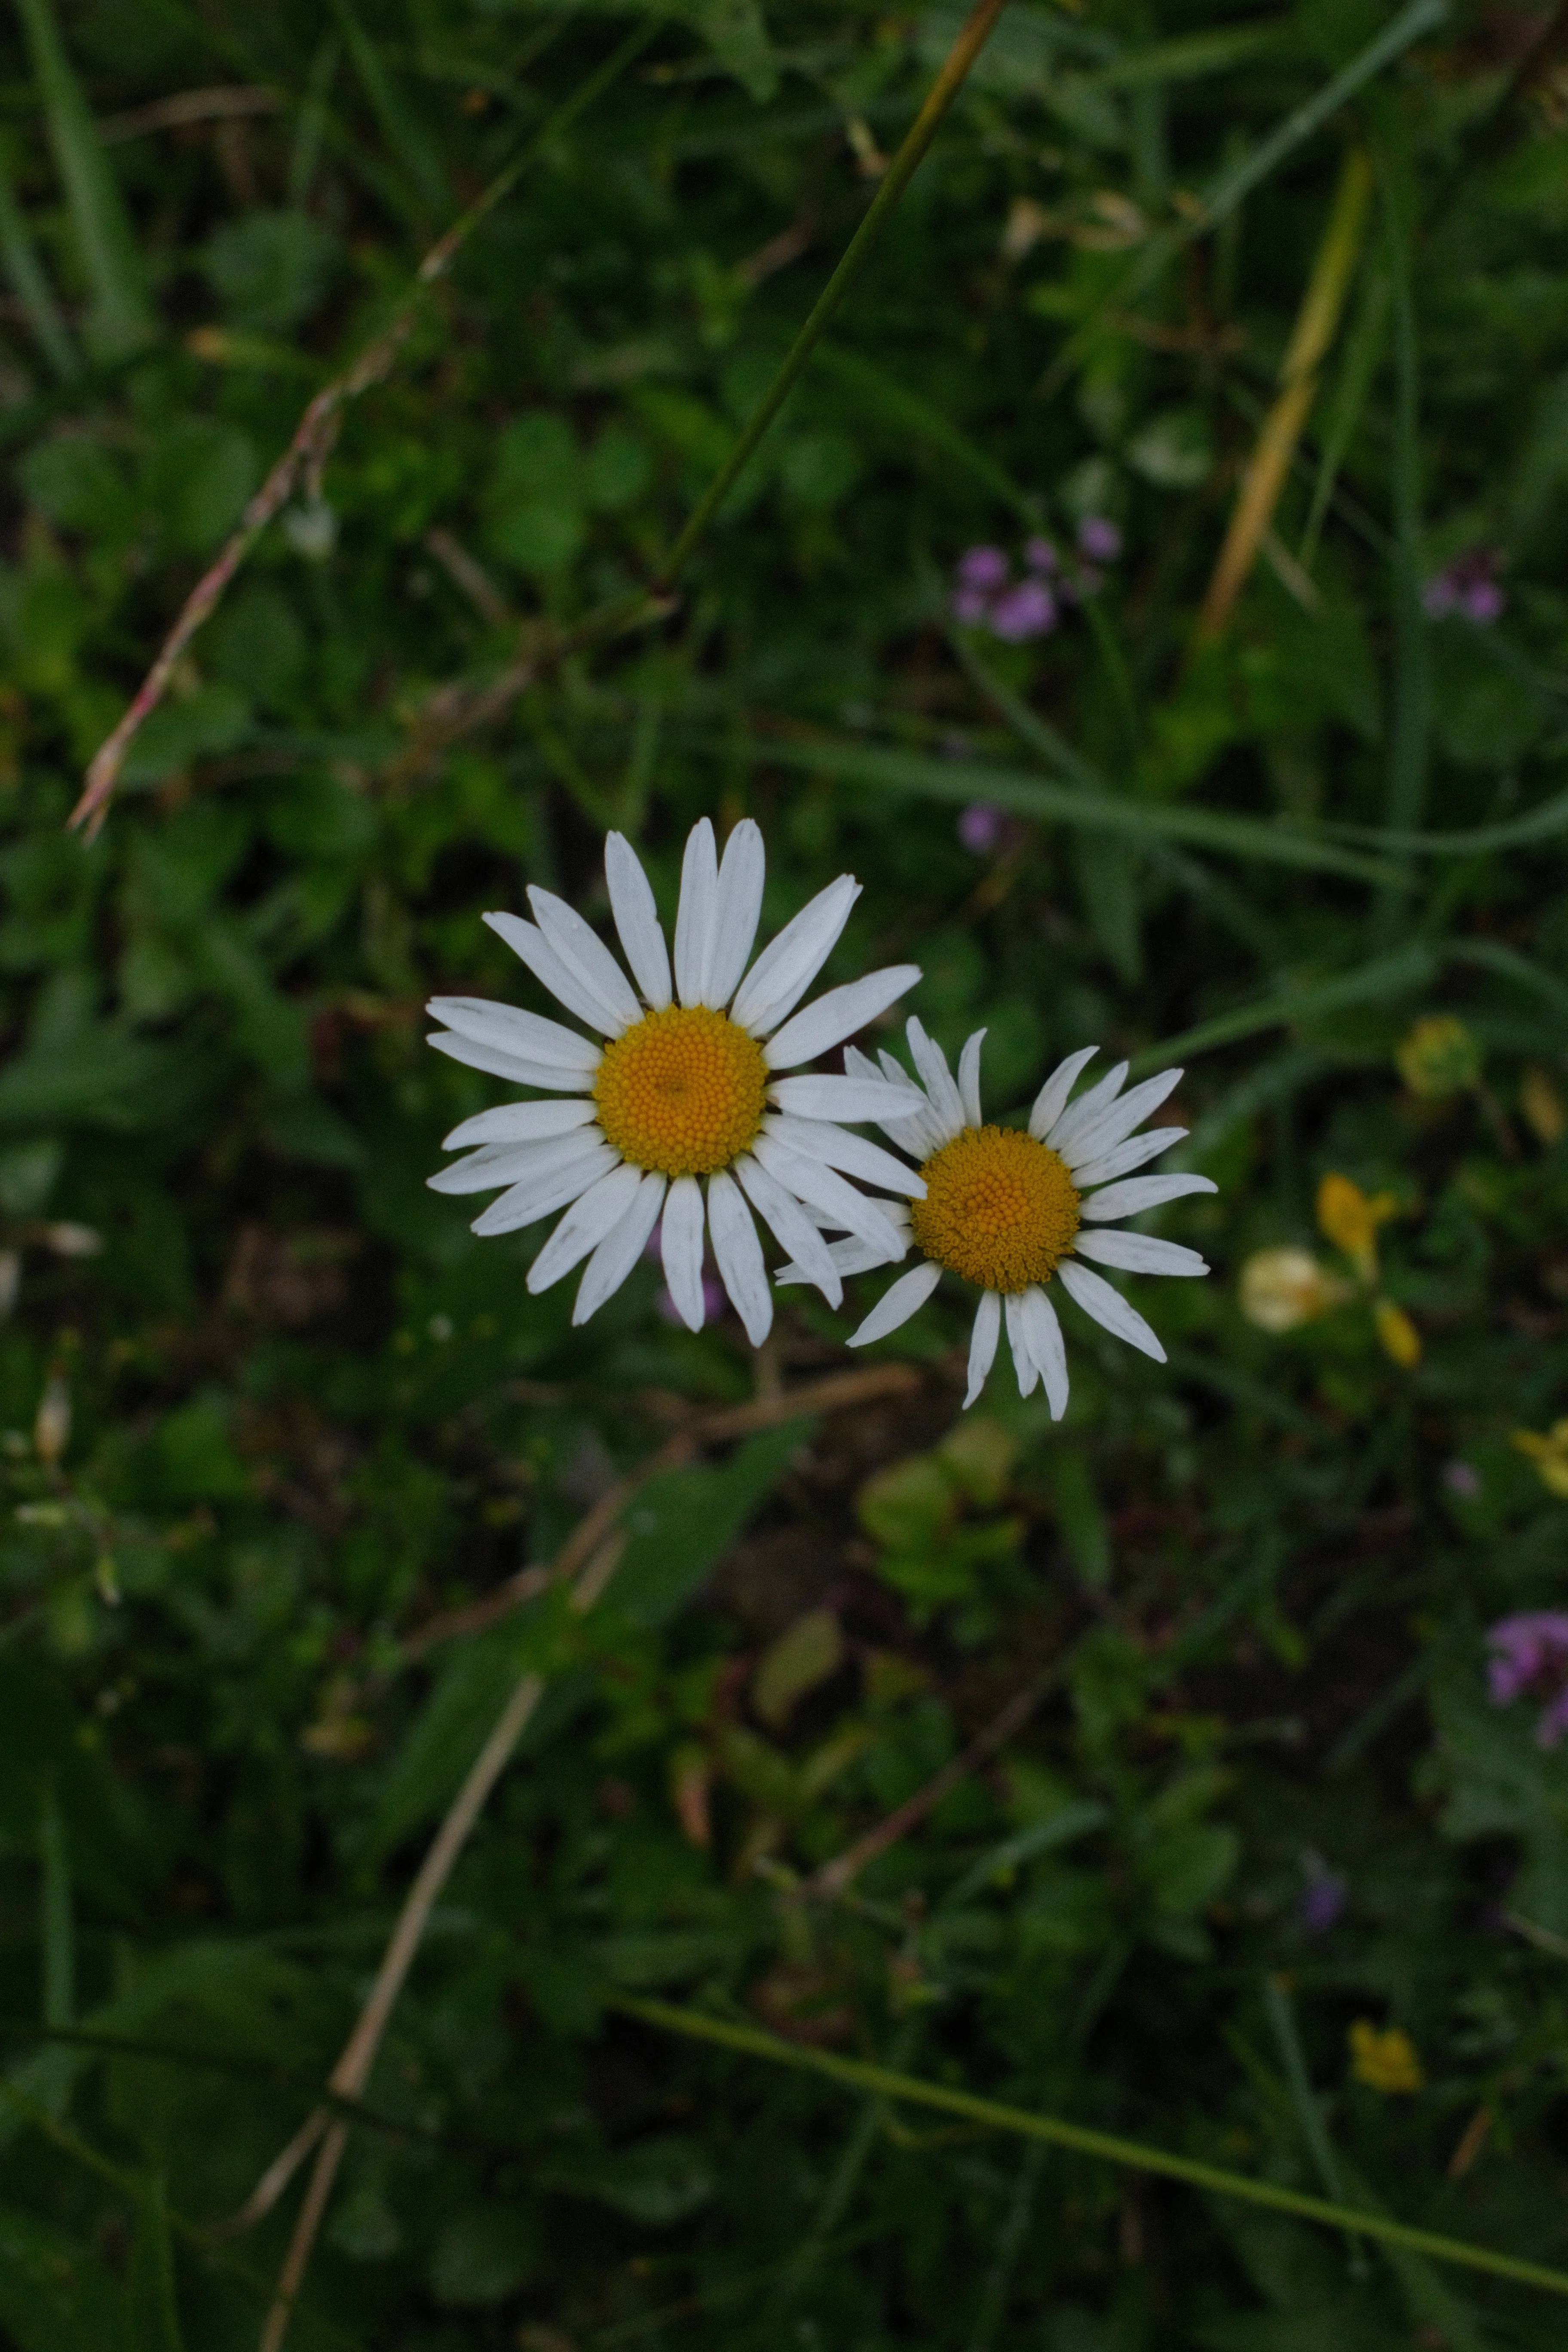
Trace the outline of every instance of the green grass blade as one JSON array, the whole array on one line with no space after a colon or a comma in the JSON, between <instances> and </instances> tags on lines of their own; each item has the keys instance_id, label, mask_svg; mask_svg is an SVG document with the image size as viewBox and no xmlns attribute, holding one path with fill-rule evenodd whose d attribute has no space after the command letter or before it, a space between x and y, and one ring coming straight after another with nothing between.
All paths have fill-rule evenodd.
<instances>
[{"instance_id":1,"label":"green grass blade","mask_svg":"<svg viewBox=\"0 0 1568 2352\"><path fill-rule=\"evenodd\" d=\"M1261 820L1060 786L1021 772L984 763L930 760L919 755L839 741L771 742L759 751L765 762L827 773L889 794L910 794L962 805L984 801L1022 815L1121 835L1139 843L1173 841L1297 870L1336 874L1369 884L1394 887L1403 881L1396 867Z\"/></svg>"},{"instance_id":2,"label":"green grass blade","mask_svg":"<svg viewBox=\"0 0 1568 2352\"><path fill-rule=\"evenodd\" d=\"M35 340L57 378L67 383L80 373L81 362L54 295L25 213L16 195L7 145L0 145L0 261Z\"/></svg>"},{"instance_id":3,"label":"green grass blade","mask_svg":"<svg viewBox=\"0 0 1568 2352\"><path fill-rule=\"evenodd\" d=\"M436 215L449 210L450 195L444 163L423 122L416 116L387 70L377 46L361 24L348 0L332 0L332 8L344 42L391 155L412 174L426 205Z\"/></svg>"},{"instance_id":4,"label":"green grass blade","mask_svg":"<svg viewBox=\"0 0 1568 2352\"><path fill-rule=\"evenodd\" d=\"M313 186L328 128L328 98L342 54L342 44L335 36L330 35L320 44L310 68L304 96L300 107L287 174L287 204L289 210L304 210Z\"/></svg>"},{"instance_id":5,"label":"green grass blade","mask_svg":"<svg viewBox=\"0 0 1568 2352\"><path fill-rule=\"evenodd\" d=\"M1518 818L1466 831L1403 831L1325 821L1325 830L1340 839L1356 841L1404 856L1464 856L1523 846L1554 837L1568 830L1568 791L1563 791Z\"/></svg>"},{"instance_id":6,"label":"green grass blade","mask_svg":"<svg viewBox=\"0 0 1568 2352\"><path fill-rule=\"evenodd\" d=\"M1249 64L1279 42L1287 28L1283 20L1255 26L1223 26L1156 43L1082 76L1088 86L1103 89L1131 89L1203 78Z\"/></svg>"},{"instance_id":7,"label":"green grass blade","mask_svg":"<svg viewBox=\"0 0 1568 2352\"><path fill-rule=\"evenodd\" d=\"M1379 155L1386 249L1391 287L1395 371L1394 436L1392 467L1394 647L1386 822L1391 832L1410 831L1420 825L1426 791L1431 712L1431 679L1427 619L1422 605L1420 572L1421 455L1419 434L1419 347L1415 309L1408 176L1384 142ZM1387 932L1398 911L1387 898L1379 910L1381 930Z\"/></svg>"},{"instance_id":8,"label":"green grass blade","mask_svg":"<svg viewBox=\"0 0 1568 2352\"><path fill-rule=\"evenodd\" d=\"M53 1785L47 1786L41 1804L39 1825L40 1890L41 2005L44 2023L51 2027L68 2027L73 2021L76 1993L76 1935L70 1865L64 1822ZM41 2100L58 2118L65 2114L77 2068L70 2052L58 2050L41 2053L35 2069Z\"/></svg>"},{"instance_id":9,"label":"green grass blade","mask_svg":"<svg viewBox=\"0 0 1568 2352\"><path fill-rule=\"evenodd\" d=\"M995 2129L1043 2140L1121 2168L1162 2175L1215 2194L1269 2208L1567 2297L1568 2273L1376 2214L1362 2211L1133 2140L1006 2105L970 2093L780 2039L753 2027L694 2012L660 2001L612 1993L605 2005L653 2027L825 2077L848 2087L933 2108Z\"/></svg>"},{"instance_id":10,"label":"green grass blade","mask_svg":"<svg viewBox=\"0 0 1568 2352\"><path fill-rule=\"evenodd\" d=\"M121 193L55 19L50 0L18 0L44 114L92 305L89 340L97 353L107 356L130 350L151 335L154 324L144 285L139 251Z\"/></svg>"},{"instance_id":11,"label":"green grass blade","mask_svg":"<svg viewBox=\"0 0 1568 2352\"><path fill-rule=\"evenodd\" d=\"M1357 314L1346 341L1333 395L1325 420L1310 506L1298 554L1303 568L1311 569L1321 530L1348 450L1360 424L1380 357L1385 326L1389 288L1385 276L1375 274L1365 277Z\"/></svg>"},{"instance_id":12,"label":"green grass blade","mask_svg":"<svg viewBox=\"0 0 1568 2352\"><path fill-rule=\"evenodd\" d=\"M1226 1045L1276 1027L1291 1026L1364 1004L1412 995L1429 986L1440 969L1440 957L1424 945L1413 945L1374 960L1332 980L1297 990L1287 990L1199 1024L1134 1056L1133 1075Z\"/></svg>"}]
</instances>

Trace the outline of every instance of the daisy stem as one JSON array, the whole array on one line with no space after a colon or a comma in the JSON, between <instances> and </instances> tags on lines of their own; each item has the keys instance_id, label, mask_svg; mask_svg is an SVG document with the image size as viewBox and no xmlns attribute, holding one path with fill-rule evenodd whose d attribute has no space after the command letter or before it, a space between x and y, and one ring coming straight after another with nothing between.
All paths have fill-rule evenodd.
<instances>
[{"instance_id":1,"label":"daisy stem","mask_svg":"<svg viewBox=\"0 0 1568 2352\"><path fill-rule=\"evenodd\" d=\"M683 528L656 576L655 589L668 588L677 578L782 407L842 303L863 269L950 106L998 20L1006 0L978 0L939 71L914 121L887 171L860 225L798 332L773 381Z\"/></svg>"}]
</instances>

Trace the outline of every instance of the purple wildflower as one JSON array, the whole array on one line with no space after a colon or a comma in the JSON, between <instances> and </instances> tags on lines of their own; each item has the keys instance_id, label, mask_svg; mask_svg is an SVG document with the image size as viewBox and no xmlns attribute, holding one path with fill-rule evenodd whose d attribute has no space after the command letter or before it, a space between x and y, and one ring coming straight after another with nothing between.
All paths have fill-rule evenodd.
<instances>
[{"instance_id":1,"label":"purple wildflower","mask_svg":"<svg viewBox=\"0 0 1568 2352\"><path fill-rule=\"evenodd\" d=\"M1058 566L1058 557L1054 544L1047 539L1037 536L1030 539L1025 545L1025 562L1032 570L1048 574L1056 572Z\"/></svg>"},{"instance_id":2,"label":"purple wildflower","mask_svg":"<svg viewBox=\"0 0 1568 2352\"><path fill-rule=\"evenodd\" d=\"M1029 579L1005 590L992 604L989 625L994 635L1006 643L1018 643L1047 634L1055 627L1058 615L1056 599L1042 580Z\"/></svg>"},{"instance_id":3,"label":"purple wildflower","mask_svg":"<svg viewBox=\"0 0 1568 2352\"><path fill-rule=\"evenodd\" d=\"M1299 1916L1301 1926L1309 1936L1325 1935L1338 1923L1345 1909L1349 1891L1347 1881L1319 1864L1310 1869L1299 1905Z\"/></svg>"},{"instance_id":4,"label":"purple wildflower","mask_svg":"<svg viewBox=\"0 0 1568 2352\"><path fill-rule=\"evenodd\" d=\"M1489 625L1501 616L1506 600L1495 576L1499 560L1496 550L1478 546L1460 554L1426 583L1422 594L1423 606L1430 618L1441 618L1458 614L1479 625Z\"/></svg>"},{"instance_id":5,"label":"purple wildflower","mask_svg":"<svg viewBox=\"0 0 1568 2352\"><path fill-rule=\"evenodd\" d=\"M956 830L960 844L973 856L985 856L994 851L1001 843L1006 821L1003 811L990 803L976 803L965 808L959 818Z\"/></svg>"},{"instance_id":6,"label":"purple wildflower","mask_svg":"<svg viewBox=\"0 0 1568 2352\"><path fill-rule=\"evenodd\" d=\"M955 577L960 585L985 591L994 591L1002 586L1008 577L1009 562L1005 551L993 545L975 545L965 551L955 566Z\"/></svg>"},{"instance_id":7,"label":"purple wildflower","mask_svg":"<svg viewBox=\"0 0 1568 2352\"><path fill-rule=\"evenodd\" d=\"M1495 1654L1489 1666L1489 1685L1494 1704L1505 1706L1525 1693L1549 1702L1536 1725L1536 1742L1544 1748L1553 1748L1568 1730L1568 1613L1554 1612L1526 1612L1509 1616L1489 1628L1487 1639Z\"/></svg>"},{"instance_id":8,"label":"purple wildflower","mask_svg":"<svg viewBox=\"0 0 1568 2352\"><path fill-rule=\"evenodd\" d=\"M1084 517L1079 524L1077 535L1079 548L1084 556L1097 562L1114 562L1121 554L1123 541L1121 528L1110 518L1095 515Z\"/></svg>"},{"instance_id":9,"label":"purple wildflower","mask_svg":"<svg viewBox=\"0 0 1568 2352\"><path fill-rule=\"evenodd\" d=\"M1481 1492L1482 1482L1474 1466L1462 1459L1455 1458L1445 1465L1440 1475L1444 1486L1454 1495L1466 1499L1474 1498Z\"/></svg>"}]
</instances>

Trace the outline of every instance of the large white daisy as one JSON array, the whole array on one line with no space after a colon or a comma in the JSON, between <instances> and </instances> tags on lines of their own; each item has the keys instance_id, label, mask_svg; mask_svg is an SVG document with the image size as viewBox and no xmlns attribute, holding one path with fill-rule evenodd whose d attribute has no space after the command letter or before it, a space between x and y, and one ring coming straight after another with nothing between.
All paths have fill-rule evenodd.
<instances>
[{"instance_id":1,"label":"large white daisy","mask_svg":"<svg viewBox=\"0 0 1568 2352\"><path fill-rule=\"evenodd\" d=\"M481 1236L512 1232L565 1208L526 1277L538 1294L587 1258L572 1319L582 1324L626 1279L662 1216L661 1255L671 1298L689 1328L702 1327L705 1227L722 1283L754 1345L770 1330L773 1307L753 1211L834 1306L842 1300L841 1274L824 1234L838 1231L884 1264L908 1246L889 1203L861 1192L848 1175L917 1199L925 1186L900 1160L840 1123L920 1114L923 1098L896 1065L890 1078L861 1055L855 1075L782 1075L815 1059L882 1013L921 976L915 965L887 967L796 1008L838 940L861 886L843 875L816 897L748 967L762 908L763 838L751 819L735 826L719 863L712 826L705 817L686 842L672 961L645 870L622 835L606 838L605 870L614 920L636 987L584 918L549 891L529 887L532 921L504 912L483 917L549 992L595 1036L498 1002L437 997L426 1009L447 1027L428 1041L453 1059L556 1097L510 1103L461 1123L444 1148L476 1147L428 1181L435 1190L456 1194L506 1188L472 1224Z\"/></svg>"},{"instance_id":2,"label":"large white daisy","mask_svg":"<svg viewBox=\"0 0 1568 2352\"><path fill-rule=\"evenodd\" d=\"M910 1018L906 1034L923 1089L919 1109L879 1123L917 1160L925 1189L911 1209L889 1208L926 1261L896 1281L847 1342L863 1346L900 1328L930 1299L947 1269L981 1289L971 1344L966 1409L979 1396L994 1360L1004 1318L1022 1394L1043 1382L1053 1419L1061 1419L1069 1394L1063 1332L1046 1287L1055 1278L1078 1307L1104 1328L1161 1362L1165 1352L1149 1323L1092 1266L1096 1264L1128 1272L1195 1277L1210 1270L1195 1251L1142 1233L1103 1230L1109 1223L1187 1194L1215 1192L1213 1181L1198 1174L1132 1175L1187 1132L1176 1126L1133 1133L1172 1092L1183 1072L1168 1069L1122 1093L1129 1066L1124 1061L1072 1101L1073 1083L1098 1049L1090 1046L1065 1058L1039 1090L1026 1130L984 1124L979 1081L983 1029L967 1039L954 1079L942 1048ZM879 1262L858 1234L829 1247L841 1274L867 1271ZM845 1067L868 1079L878 1075L875 1064L849 1049ZM883 1051L882 1073L891 1084L906 1076L896 1058ZM784 1270L780 1280L804 1279L805 1260Z\"/></svg>"}]
</instances>

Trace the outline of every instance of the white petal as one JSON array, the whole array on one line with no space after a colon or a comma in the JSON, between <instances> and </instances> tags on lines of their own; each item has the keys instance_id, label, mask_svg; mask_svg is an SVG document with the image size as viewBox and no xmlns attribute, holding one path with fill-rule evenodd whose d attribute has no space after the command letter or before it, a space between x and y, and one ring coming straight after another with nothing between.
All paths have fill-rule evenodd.
<instances>
[{"instance_id":1,"label":"white petal","mask_svg":"<svg viewBox=\"0 0 1568 2352\"><path fill-rule=\"evenodd\" d=\"M977 1129L984 1124L979 1080L982 1045L987 1031L982 1030L972 1034L963 1046L961 1055L957 1081L967 1124Z\"/></svg>"},{"instance_id":2,"label":"white petal","mask_svg":"<svg viewBox=\"0 0 1568 2352\"><path fill-rule=\"evenodd\" d=\"M655 1009L665 1009L671 1002L672 992L669 957L652 890L642 865L628 842L618 833L610 833L605 843L605 873L614 919L627 961L647 1003Z\"/></svg>"},{"instance_id":3,"label":"white petal","mask_svg":"<svg viewBox=\"0 0 1568 2352\"><path fill-rule=\"evenodd\" d=\"M1205 1276L1210 1269L1199 1253L1180 1244L1145 1234L1115 1230L1079 1233L1075 1244L1078 1255L1129 1272L1180 1276Z\"/></svg>"},{"instance_id":4,"label":"white petal","mask_svg":"<svg viewBox=\"0 0 1568 2352\"><path fill-rule=\"evenodd\" d=\"M463 1121L444 1139L443 1150L492 1143L534 1141L561 1135L591 1122L596 1115L594 1104L574 1097L552 1101L507 1103Z\"/></svg>"},{"instance_id":5,"label":"white petal","mask_svg":"<svg viewBox=\"0 0 1568 2352\"><path fill-rule=\"evenodd\" d=\"M575 1076L596 1071L602 1050L593 1042L554 1022L500 1002L462 997L438 997L431 1000L426 1010L460 1035L500 1052Z\"/></svg>"},{"instance_id":6,"label":"white petal","mask_svg":"<svg viewBox=\"0 0 1568 2352\"><path fill-rule=\"evenodd\" d=\"M1140 1178L1111 1185L1081 1202L1080 1213L1086 1221L1100 1222L1134 1215L1170 1201L1191 1194L1216 1192L1215 1181L1198 1174L1174 1173Z\"/></svg>"},{"instance_id":7,"label":"white petal","mask_svg":"<svg viewBox=\"0 0 1568 2352\"><path fill-rule=\"evenodd\" d=\"M1005 1325L1020 1394L1026 1398L1039 1381L1039 1371L1028 1342L1027 1331L1024 1321L1022 1294L1008 1293L1005 1296Z\"/></svg>"},{"instance_id":8,"label":"white petal","mask_svg":"<svg viewBox=\"0 0 1568 2352\"><path fill-rule=\"evenodd\" d=\"M1130 1065L1122 1060L1067 1109L1047 1132L1044 1139L1050 1148L1061 1153L1101 1114L1117 1096L1126 1077Z\"/></svg>"},{"instance_id":9,"label":"white petal","mask_svg":"<svg viewBox=\"0 0 1568 2352\"><path fill-rule=\"evenodd\" d=\"M703 1002L715 1008L724 1007L733 994L751 954L762 907L765 858L763 836L753 820L742 819L731 834L719 871L717 889L717 916L711 955L707 971Z\"/></svg>"},{"instance_id":10,"label":"white petal","mask_svg":"<svg viewBox=\"0 0 1568 2352\"><path fill-rule=\"evenodd\" d=\"M847 1277L883 1267L907 1255L912 1236L900 1229L899 1248L890 1261L884 1250L875 1249L856 1235L828 1243L828 1255L840 1276ZM792 1261L779 1270L774 1278L777 1286L809 1282L812 1278L805 1270Z\"/></svg>"},{"instance_id":11,"label":"white petal","mask_svg":"<svg viewBox=\"0 0 1568 2352\"><path fill-rule=\"evenodd\" d=\"M704 1002L705 979L713 947L717 911L717 858L711 822L704 816L689 835L684 855L675 938L674 969L677 991L682 1006L691 1006Z\"/></svg>"},{"instance_id":12,"label":"white petal","mask_svg":"<svg viewBox=\"0 0 1568 2352\"><path fill-rule=\"evenodd\" d=\"M772 1113L764 1122L764 1129L796 1151L872 1183L912 1198L924 1198L926 1189L923 1181L914 1171L875 1144L825 1119L805 1119Z\"/></svg>"},{"instance_id":13,"label":"white petal","mask_svg":"<svg viewBox=\"0 0 1568 2352\"><path fill-rule=\"evenodd\" d=\"M826 992L777 1031L765 1048L764 1058L770 1069L787 1068L816 1057L872 1021L921 978L920 968L911 964L887 968Z\"/></svg>"},{"instance_id":14,"label":"white petal","mask_svg":"<svg viewBox=\"0 0 1568 2352\"><path fill-rule=\"evenodd\" d=\"M842 1283L819 1231L784 1186L752 1155L742 1156L732 1171L742 1190L786 1251L805 1270L809 1280L818 1288L836 1308L842 1300Z\"/></svg>"},{"instance_id":15,"label":"white petal","mask_svg":"<svg viewBox=\"0 0 1568 2352\"><path fill-rule=\"evenodd\" d=\"M731 1174L720 1171L710 1179L708 1192L708 1220L716 1262L724 1287L753 1346L760 1346L772 1328L773 1309L761 1245L750 1211Z\"/></svg>"},{"instance_id":16,"label":"white petal","mask_svg":"<svg viewBox=\"0 0 1568 2352\"><path fill-rule=\"evenodd\" d=\"M545 1178L582 1159L605 1141L601 1132L595 1129L528 1143L489 1145L431 1174L426 1181L429 1188L444 1194L460 1195Z\"/></svg>"},{"instance_id":17,"label":"white petal","mask_svg":"<svg viewBox=\"0 0 1568 2352\"><path fill-rule=\"evenodd\" d=\"M900 1087L890 1086L872 1066L873 1076L808 1075L778 1078L771 1083L768 1093L780 1110L806 1119L858 1122L870 1120L883 1125L919 1113L925 1099L906 1079Z\"/></svg>"},{"instance_id":18,"label":"white petal","mask_svg":"<svg viewBox=\"0 0 1568 2352\"><path fill-rule=\"evenodd\" d=\"M917 1017L911 1017L906 1025L910 1050L931 1106L932 1121L945 1142L960 1133L966 1123L962 1097L952 1076L942 1049L930 1038Z\"/></svg>"},{"instance_id":19,"label":"white petal","mask_svg":"<svg viewBox=\"0 0 1568 2352\"><path fill-rule=\"evenodd\" d=\"M998 1293L984 1290L982 1295L973 1323L968 1365L968 1384L964 1402L964 1410L972 1406L981 1393L993 1365L997 1349L1001 1326L1001 1300Z\"/></svg>"},{"instance_id":20,"label":"white petal","mask_svg":"<svg viewBox=\"0 0 1568 2352\"><path fill-rule=\"evenodd\" d=\"M621 1164L608 1144L597 1144L579 1161L573 1162L544 1178L520 1182L496 1199L471 1224L470 1230L484 1238L521 1229L574 1201Z\"/></svg>"},{"instance_id":21,"label":"white petal","mask_svg":"<svg viewBox=\"0 0 1568 2352\"><path fill-rule=\"evenodd\" d=\"M510 1054L452 1033L431 1034L426 1041L437 1051L461 1064L520 1085L528 1085L568 1094L587 1094L594 1082L595 1072L568 1073L557 1066Z\"/></svg>"},{"instance_id":22,"label":"white petal","mask_svg":"<svg viewBox=\"0 0 1568 2352\"><path fill-rule=\"evenodd\" d=\"M664 1200L667 1180L661 1173L647 1172L629 1207L592 1253L579 1286L572 1318L574 1327L582 1325L624 1282L643 1252Z\"/></svg>"},{"instance_id":23,"label":"white petal","mask_svg":"<svg viewBox=\"0 0 1568 2352\"><path fill-rule=\"evenodd\" d=\"M1037 1140L1044 1139L1050 1128L1061 1115L1078 1075L1100 1049L1090 1045L1064 1059L1045 1082L1031 1109L1027 1131Z\"/></svg>"},{"instance_id":24,"label":"white petal","mask_svg":"<svg viewBox=\"0 0 1568 2352\"><path fill-rule=\"evenodd\" d=\"M920 1111L898 1121L878 1120L890 1138L919 1159L929 1157L949 1139L929 1098L921 1092ZM908 1076L895 1057L885 1047L879 1050L879 1061L889 1084L909 1085ZM848 1068L848 1054L855 1049L846 1049L846 1065Z\"/></svg>"},{"instance_id":25,"label":"white petal","mask_svg":"<svg viewBox=\"0 0 1568 2352\"><path fill-rule=\"evenodd\" d=\"M1053 1421L1060 1421L1066 1412L1069 1389L1065 1347L1058 1319L1042 1287L1031 1285L1022 1295L1021 1318L1031 1357L1040 1373Z\"/></svg>"},{"instance_id":26,"label":"white petal","mask_svg":"<svg viewBox=\"0 0 1568 2352\"><path fill-rule=\"evenodd\" d=\"M1075 1130L1067 1150L1056 1145L1068 1167L1091 1162L1117 1146L1173 1092L1184 1073L1179 1068L1163 1072L1133 1087L1083 1129Z\"/></svg>"},{"instance_id":27,"label":"white petal","mask_svg":"<svg viewBox=\"0 0 1568 2352\"><path fill-rule=\"evenodd\" d=\"M846 1343L850 1347L861 1347L886 1337L910 1320L930 1298L940 1283L942 1267L933 1261L927 1261L897 1279Z\"/></svg>"},{"instance_id":28,"label":"white petal","mask_svg":"<svg viewBox=\"0 0 1568 2352\"><path fill-rule=\"evenodd\" d=\"M753 1140L752 1154L763 1168L798 1201L811 1203L826 1213L835 1227L858 1234L870 1245L885 1243L885 1255L889 1261L900 1254L897 1235L878 1202L857 1190L826 1162L794 1150L765 1128Z\"/></svg>"},{"instance_id":29,"label":"white petal","mask_svg":"<svg viewBox=\"0 0 1568 2352\"><path fill-rule=\"evenodd\" d=\"M1079 1307L1105 1328L1161 1363L1166 1360L1164 1351L1156 1335L1142 1316L1101 1277L1073 1261L1064 1261L1058 1269L1058 1276Z\"/></svg>"},{"instance_id":30,"label":"white petal","mask_svg":"<svg viewBox=\"0 0 1568 2352\"><path fill-rule=\"evenodd\" d=\"M705 1318L702 1276L704 1219L701 1190L694 1176L682 1176L673 1181L664 1204L661 1237L661 1255L666 1282L677 1309L689 1330L701 1330Z\"/></svg>"},{"instance_id":31,"label":"white petal","mask_svg":"<svg viewBox=\"0 0 1568 2352\"><path fill-rule=\"evenodd\" d=\"M619 1034L641 1017L642 1008L616 959L579 913L559 897L531 885L527 894L540 929L550 946L597 1000L602 1008L601 1026L606 1026L609 1034Z\"/></svg>"},{"instance_id":32,"label":"white petal","mask_svg":"<svg viewBox=\"0 0 1568 2352\"><path fill-rule=\"evenodd\" d=\"M597 992L589 987L574 964L567 961L534 924L510 913L489 911L481 919L504 940L557 1000L595 1029L617 1034L622 1024L610 1017Z\"/></svg>"},{"instance_id":33,"label":"white petal","mask_svg":"<svg viewBox=\"0 0 1568 2352\"><path fill-rule=\"evenodd\" d=\"M840 876L808 903L764 950L742 982L731 1007L731 1019L755 1035L763 1036L784 1019L811 983L838 940L861 887L849 876Z\"/></svg>"},{"instance_id":34,"label":"white petal","mask_svg":"<svg viewBox=\"0 0 1568 2352\"><path fill-rule=\"evenodd\" d=\"M1125 1141L1105 1156L1079 1165L1074 1172L1075 1183L1080 1190L1129 1173L1184 1139L1188 1130L1178 1126L1148 1130Z\"/></svg>"},{"instance_id":35,"label":"white petal","mask_svg":"<svg viewBox=\"0 0 1568 2352\"><path fill-rule=\"evenodd\" d=\"M628 1212L643 1181L643 1171L621 1162L597 1181L573 1204L545 1243L527 1275L527 1289L536 1296L567 1273L603 1241Z\"/></svg>"}]
</instances>

